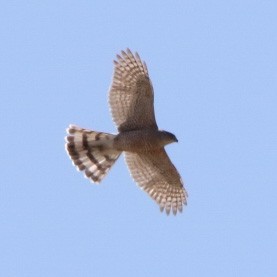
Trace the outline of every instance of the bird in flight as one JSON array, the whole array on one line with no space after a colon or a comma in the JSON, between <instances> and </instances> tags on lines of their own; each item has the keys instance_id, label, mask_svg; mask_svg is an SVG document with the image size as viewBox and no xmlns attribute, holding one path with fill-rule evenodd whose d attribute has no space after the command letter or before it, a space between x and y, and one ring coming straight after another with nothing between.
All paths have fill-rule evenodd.
<instances>
[{"instance_id":1,"label":"bird in flight","mask_svg":"<svg viewBox=\"0 0 277 277\"><path fill-rule=\"evenodd\" d=\"M159 130L156 122L154 110L154 92L147 68L146 63L142 61L137 53L134 54L128 49L120 54L114 62L114 70L112 82L109 92L109 103L113 120L118 128L118 134L113 134L93 131L88 129L81 128L75 125L70 125L67 132L65 148L70 158L79 171L83 171L86 177L94 183L100 183L123 151L127 165L134 180L160 206L160 210L164 211L168 214L172 211L175 216L178 211L182 212L184 204L186 206L187 193L183 185L181 177L165 151L164 146L177 141L175 135L166 131Z\"/></svg>"}]
</instances>

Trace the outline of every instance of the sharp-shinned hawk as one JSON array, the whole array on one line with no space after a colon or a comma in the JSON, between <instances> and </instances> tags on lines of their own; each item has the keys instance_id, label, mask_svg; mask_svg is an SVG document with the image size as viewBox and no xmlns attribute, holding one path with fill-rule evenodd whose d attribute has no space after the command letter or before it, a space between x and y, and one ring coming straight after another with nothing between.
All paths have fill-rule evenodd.
<instances>
[{"instance_id":1,"label":"sharp-shinned hawk","mask_svg":"<svg viewBox=\"0 0 277 277\"><path fill-rule=\"evenodd\" d=\"M68 135L66 138L66 149L74 165L81 171L94 183L100 183L123 151L131 174L136 183L154 199L159 205L161 211L165 210L168 215L172 211L174 215L178 212L182 212L183 206L186 202L187 194L180 176L174 165L171 162L164 148L165 145L173 142L177 142L175 135L165 131L159 130L155 119L154 108L154 94L153 89L146 64L142 61L137 53L134 54L128 49L120 54L114 62L114 71L113 78L109 93L109 102L113 119L118 129L119 134L115 135L101 132L97 132L71 125L67 130Z\"/></svg>"}]
</instances>

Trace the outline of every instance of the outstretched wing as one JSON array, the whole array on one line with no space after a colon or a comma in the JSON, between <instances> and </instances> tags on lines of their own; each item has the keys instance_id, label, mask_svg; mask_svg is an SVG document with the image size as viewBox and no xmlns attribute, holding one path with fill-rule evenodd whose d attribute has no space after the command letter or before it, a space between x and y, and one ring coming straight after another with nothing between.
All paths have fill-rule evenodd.
<instances>
[{"instance_id":1,"label":"outstretched wing","mask_svg":"<svg viewBox=\"0 0 277 277\"><path fill-rule=\"evenodd\" d=\"M187 193L183 186L183 183L179 174L175 167L171 162L167 154L164 149L156 151L152 151L147 153L135 153L125 152L125 158L131 174L133 178L138 184L143 189L160 205L161 212L165 209L167 214L169 214L171 209L175 216L177 211L182 212L183 207L186 203Z\"/></svg>"},{"instance_id":2,"label":"outstretched wing","mask_svg":"<svg viewBox=\"0 0 277 277\"><path fill-rule=\"evenodd\" d=\"M117 54L117 60L113 62L115 63L113 78L109 94L109 102L113 119L117 126L119 131L125 131L143 128L152 128L156 129L158 128L156 123L154 111L154 97L153 88L148 73L146 63L142 62L138 54L133 55L131 51L128 49L121 52L121 56Z\"/></svg>"}]
</instances>

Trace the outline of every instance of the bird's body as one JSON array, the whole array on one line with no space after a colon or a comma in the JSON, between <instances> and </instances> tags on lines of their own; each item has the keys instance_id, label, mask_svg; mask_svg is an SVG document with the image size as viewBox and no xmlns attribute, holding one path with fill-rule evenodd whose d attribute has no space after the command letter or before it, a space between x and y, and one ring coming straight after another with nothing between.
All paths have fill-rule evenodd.
<instances>
[{"instance_id":1,"label":"bird's body","mask_svg":"<svg viewBox=\"0 0 277 277\"><path fill-rule=\"evenodd\" d=\"M168 215L172 209L174 214L182 211L183 206L186 202L187 193L184 188L180 175L168 157L164 149L165 145L177 141L176 137L172 134L168 132L159 130L155 119L154 108L154 95L146 64L142 62L138 54L133 55L128 48L126 52L122 51L122 56L117 55L117 61L114 61L115 65L113 80L110 90L109 97L109 101L114 122L117 124L119 134L115 135L107 133L91 131L71 124L67 130L68 134L67 138L66 149L70 157L74 164L80 171L84 171L86 177L95 183L99 183L105 176L111 167L118 158L122 152L124 152L126 161L132 176L137 183L142 188L160 205L161 211L166 210Z\"/></svg>"},{"instance_id":2,"label":"bird's body","mask_svg":"<svg viewBox=\"0 0 277 277\"><path fill-rule=\"evenodd\" d=\"M149 129L144 129L140 130L125 131L120 133L115 137L114 142L114 147L116 150L136 153L145 152L153 150L157 150L163 148L166 144L170 143L171 137L162 131Z\"/></svg>"}]
</instances>

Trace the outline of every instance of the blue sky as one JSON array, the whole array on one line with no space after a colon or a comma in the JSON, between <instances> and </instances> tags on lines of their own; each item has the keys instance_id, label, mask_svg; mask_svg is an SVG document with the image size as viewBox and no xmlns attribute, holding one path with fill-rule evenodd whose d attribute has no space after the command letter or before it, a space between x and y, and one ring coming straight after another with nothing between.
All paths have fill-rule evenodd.
<instances>
[{"instance_id":1,"label":"blue sky","mask_svg":"<svg viewBox=\"0 0 277 277\"><path fill-rule=\"evenodd\" d=\"M2 1L0 13L0 66L1 182L0 275L6 277L45 276L277 276L277 200L277 124L277 1L271 1L88 1L50 1ZM74 169L64 150L65 130L70 123L93 129L112 133L117 132L109 114L107 95L113 69L112 61L117 53L127 47L138 52L147 63L155 92L155 110L159 127L175 134L180 143L167 146L167 151L185 181L189 196L187 209L175 217L160 213L158 207L132 180L121 156L101 185L93 185Z\"/></svg>"}]
</instances>

